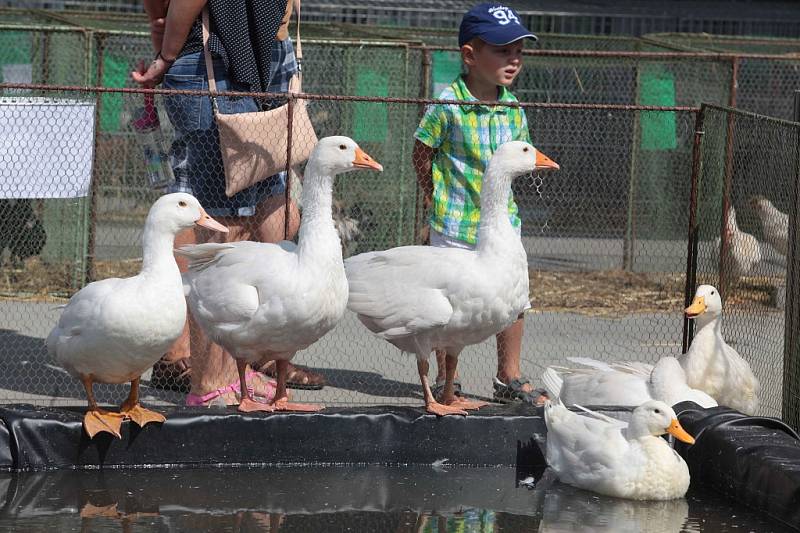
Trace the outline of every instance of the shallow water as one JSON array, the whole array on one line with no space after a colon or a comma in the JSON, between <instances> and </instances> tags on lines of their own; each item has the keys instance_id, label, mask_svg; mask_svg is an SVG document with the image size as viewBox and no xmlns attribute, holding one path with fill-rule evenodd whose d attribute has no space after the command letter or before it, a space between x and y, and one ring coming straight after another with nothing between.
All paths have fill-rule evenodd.
<instances>
[{"instance_id":1,"label":"shallow water","mask_svg":"<svg viewBox=\"0 0 800 533\"><path fill-rule=\"evenodd\" d=\"M530 490L517 482L529 474L505 468L351 467L268 467L257 469L237 469L64 471L0 475L0 498L4 497L0 518L0 531L207 531L334 532L338 531L407 533L426 532L638 532L784 532L789 528L708 491L693 490L683 499L666 502L634 502L601 497L557 483L547 471Z\"/></svg>"}]
</instances>

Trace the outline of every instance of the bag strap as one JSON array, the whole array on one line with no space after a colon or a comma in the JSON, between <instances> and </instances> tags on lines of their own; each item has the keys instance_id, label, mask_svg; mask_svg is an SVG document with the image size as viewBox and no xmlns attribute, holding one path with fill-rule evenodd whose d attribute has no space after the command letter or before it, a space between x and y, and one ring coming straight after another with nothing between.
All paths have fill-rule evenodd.
<instances>
[{"instance_id":1,"label":"bag strap","mask_svg":"<svg viewBox=\"0 0 800 533\"><path fill-rule=\"evenodd\" d=\"M302 92L302 66L303 60L302 47L300 33L300 18L301 0L288 0L294 3L296 22L295 56L297 65L297 72L290 81L289 86L289 92Z\"/></svg>"},{"instance_id":2,"label":"bag strap","mask_svg":"<svg viewBox=\"0 0 800 533\"><path fill-rule=\"evenodd\" d=\"M213 62L209 47L210 28L209 21L209 11L206 3L203 8L202 13L202 26L203 48L210 92L212 93L211 99L214 112L218 111L216 98L215 94L217 91L213 66Z\"/></svg>"},{"instance_id":3,"label":"bag strap","mask_svg":"<svg viewBox=\"0 0 800 533\"><path fill-rule=\"evenodd\" d=\"M296 41L295 54L298 65L298 70L301 70L302 56L302 49L300 33L300 20L301 0L288 0L293 2L295 11L296 23L296 36L295 43Z\"/></svg>"},{"instance_id":4,"label":"bag strap","mask_svg":"<svg viewBox=\"0 0 800 533\"><path fill-rule=\"evenodd\" d=\"M210 93L216 93L217 91L213 66L213 61L209 47L210 28L208 4L203 6L202 15L202 31L204 55ZM301 39L300 34L300 18L301 0L287 0L293 2L296 20L296 40L295 55L298 68L298 72L290 82L290 92L300 92L302 85L302 64L303 60ZM211 99L215 111L217 111L216 95L212 94ZM295 84L295 78L297 78L297 82Z\"/></svg>"}]
</instances>

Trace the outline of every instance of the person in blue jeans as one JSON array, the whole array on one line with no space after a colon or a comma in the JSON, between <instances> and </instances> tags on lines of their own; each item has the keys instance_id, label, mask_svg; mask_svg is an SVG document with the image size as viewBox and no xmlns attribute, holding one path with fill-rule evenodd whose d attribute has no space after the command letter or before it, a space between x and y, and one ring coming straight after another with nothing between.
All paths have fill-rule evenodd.
<instances>
[{"instance_id":1,"label":"person in blue jeans","mask_svg":"<svg viewBox=\"0 0 800 533\"><path fill-rule=\"evenodd\" d=\"M145 9L151 22L151 33L156 56L145 72L132 72L134 80L147 88L162 83L162 88L208 91L208 82L203 51L201 16L204 5L209 8L210 28L209 48L214 62L214 72L218 91L287 93L290 80L297 70L293 47L287 31L291 8L285 0L262 2L244 0L145 0ZM278 242L284 238L286 173L278 173L230 197L226 197L224 171L210 98L206 96L168 95L163 102L175 132L171 155L175 182L167 192L188 192L197 197L208 213L230 228L229 234L213 235L209 232L187 231L176 238L176 247L197 242L230 242L243 240ZM191 388L187 405L221 405L238 403L238 376L234 362L221 348L207 339L190 319L182 337L154 368L153 383L179 388L181 383L171 385L169 381L190 376ZM220 113L240 113L267 109L273 104L248 97L218 97L217 101ZM248 374L248 383L257 395L269 400L274 390L273 382L264 375L275 373L273 365ZM289 384L305 388L322 388L324 378L305 369L290 369ZM289 236L294 236L299 226L298 208L292 201L289 211ZM185 260L178 258L180 267L185 270Z\"/></svg>"}]
</instances>

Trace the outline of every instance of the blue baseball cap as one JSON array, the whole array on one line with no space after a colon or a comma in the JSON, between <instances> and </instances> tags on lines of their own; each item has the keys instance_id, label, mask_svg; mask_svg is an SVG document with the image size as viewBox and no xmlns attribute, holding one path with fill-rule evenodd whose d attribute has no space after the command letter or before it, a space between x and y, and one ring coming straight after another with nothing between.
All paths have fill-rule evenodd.
<instances>
[{"instance_id":1,"label":"blue baseball cap","mask_svg":"<svg viewBox=\"0 0 800 533\"><path fill-rule=\"evenodd\" d=\"M463 46L473 38L477 37L490 44L499 46L508 44L523 38L537 39L537 37L521 24L517 13L509 7L495 3L481 3L474 7L465 14L460 24L459 37L459 46Z\"/></svg>"}]
</instances>

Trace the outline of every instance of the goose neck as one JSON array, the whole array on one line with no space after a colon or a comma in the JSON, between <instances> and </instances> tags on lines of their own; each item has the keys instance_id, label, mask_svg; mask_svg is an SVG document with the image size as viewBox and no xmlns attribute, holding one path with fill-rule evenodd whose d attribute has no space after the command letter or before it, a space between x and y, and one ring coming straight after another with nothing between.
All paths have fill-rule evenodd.
<instances>
[{"instance_id":1,"label":"goose neck","mask_svg":"<svg viewBox=\"0 0 800 533\"><path fill-rule=\"evenodd\" d=\"M514 233L509 217L508 207L509 197L511 193L511 181L502 176L500 171L490 165L483 179L481 195L481 212L478 233L478 240L477 249L480 250L490 246L493 240L498 240L498 235L510 235Z\"/></svg>"},{"instance_id":2,"label":"goose neck","mask_svg":"<svg viewBox=\"0 0 800 533\"><path fill-rule=\"evenodd\" d=\"M704 335L715 334L713 335L721 334L721 315L701 315L696 319L697 331L697 336L702 334Z\"/></svg>"},{"instance_id":3,"label":"goose neck","mask_svg":"<svg viewBox=\"0 0 800 533\"><path fill-rule=\"evenodd\" d=\"M301 256L321 251L327 254L328 248L336 248L341 256L341 244L333 222L332 213L332 199L333 177L324 175L314 165L307 169L301 199L303 209L298 239L298 251Z\"/></svg>"},{"instance_id":4,"label":"goose neck","mask_svg":"<svg viewBox=\"0 0 800 533\"><path fill-rule=\"evenodd\" d=\"M163 228L156 224L146 223L143 235L143 251L142 274L146 274L156 272L160 273L167 272L172 273L173 271L178 273L178 268L173 255L174 241L175 237L174 233Z\"/></svg>"}]
</instances>

